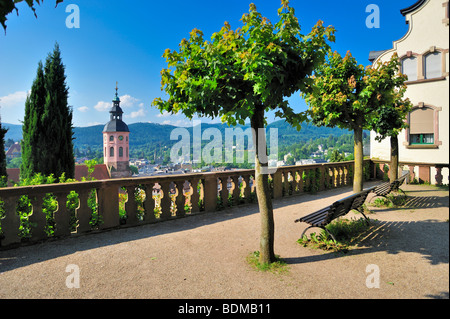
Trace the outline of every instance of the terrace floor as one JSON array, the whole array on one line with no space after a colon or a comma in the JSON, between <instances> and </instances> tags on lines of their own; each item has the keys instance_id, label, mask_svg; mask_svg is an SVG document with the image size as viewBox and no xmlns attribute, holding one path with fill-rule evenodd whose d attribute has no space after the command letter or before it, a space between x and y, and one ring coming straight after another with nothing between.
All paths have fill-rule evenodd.
<instances>
[{"instance_id":1,"label":"terrace floor","mask_svg":"<svg viewBox=\"0 0 450 319\"><path fill-rule=\"evenodd\" d=\"M321 251L303 247L296 243L306 224L293 223L296 219L351 194L350 187L281 199L274 202L275 224L275 252L288 263L289 271L283 275L256 271L245 260L251 252L259 249L259 217L257 204L160 223L52 241L0 252L0 298L275 298L303 299L312 298L449 298L449 193L432 186L408 185L402 187L409 195L406 205L399 208L377 208L369 216L377 225L360 246L345 254ZM78 265L80 272L80 288L66 288L66 279L71 273L65 270L69 264ZM380 271L380 288L368 288L365 281L372 272L366 272L366 266L376 264ZM371 181L366 187L377 184Z\"/></svg>"}]
</instances>

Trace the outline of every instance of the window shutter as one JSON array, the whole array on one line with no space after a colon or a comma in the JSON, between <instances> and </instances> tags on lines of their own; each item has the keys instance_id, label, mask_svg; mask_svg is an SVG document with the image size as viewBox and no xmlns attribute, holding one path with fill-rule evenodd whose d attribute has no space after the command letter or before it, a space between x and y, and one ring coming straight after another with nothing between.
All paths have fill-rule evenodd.
<instances>
[{"instance_id":1,"label":"window shutter","mask_svg":"<svg viewBox=\"0 0 450 319\"><path fill-rule=\"evenodd\" d=\"M430 53L425 56L425 78L428 79L432 78L441 77L442 76L441 57L441 53L439 52L433 52L435 53Z\"/></svg>"},{"instance_id":2,"label":"window shutter","mask_svg":"<svg viewBox=\"0 0 450 319\"><path fill-rule=\"evenodd\" d=\"M414 57L410 57L408 58L404 58L402 61L402 73L407 75L408 77L408 81L413 81L417 80L417 59Z\"/></svg>"},{"instance_id":3,"label":"window shutter","mask_svg":"<svg viewBox=\"0 0 450 319\"><path fill-rule=\"evenodd\" d=\"M432 109L424 107L425 108L420 108L413 110L410 114L410 134L434 134L434 112Z\"/></svg>"}]
</instances>

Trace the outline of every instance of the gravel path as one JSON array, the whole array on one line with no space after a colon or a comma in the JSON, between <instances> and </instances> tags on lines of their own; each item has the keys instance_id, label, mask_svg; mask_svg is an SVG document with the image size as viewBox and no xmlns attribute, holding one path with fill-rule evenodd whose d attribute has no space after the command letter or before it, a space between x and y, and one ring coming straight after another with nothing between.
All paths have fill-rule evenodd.
<instances>
[{"instance_id":1,"label":"gravel path","mask_svg":"<svg viewBox=\"0 0 450 319\"><path fill-rule=\"evenodd\" d=\"M377 220L375 229L360 246L346 254L319 251L300 246L296 242L306 225L294 223L295 219L351 194L351 188L342 188L311 195L307 194L275 201L275 250L288 264L289 271L284 274L265 273L254 270L246 263L246 258L251 252L259 249L259 217L257 206L253 205L156 224L117 230L54 241L0 252L0 298L275 298L307 299L313 298L449 298L449 193L430 186L408 185L403 187L410 197L404 207L393 209L375 209L369 217ZM66 279L74 273L65 271L68 265L75 265L79 268L80 288L67 288ZM379 271L379 288L367 288L366 279L376 273L367 265L374 265Z\"/></svg>"}]
</instances>

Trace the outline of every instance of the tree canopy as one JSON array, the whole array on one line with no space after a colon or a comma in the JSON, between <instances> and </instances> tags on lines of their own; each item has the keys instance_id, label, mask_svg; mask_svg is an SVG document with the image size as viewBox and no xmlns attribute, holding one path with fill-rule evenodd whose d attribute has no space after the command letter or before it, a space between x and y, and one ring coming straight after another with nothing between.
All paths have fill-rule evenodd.
<instances>
[{"instance_id":1,"label":"tree canopy","mask_svg":"<svg viewBox=\"0 0 450 319\"><path fill-rule=\"evenodd\" d=\"M7 18L5 17L15 9L18 16L18 9L16 6L16 4L21 2L25 0L2 0L1 2L0 0L0 23L5 31L6 33L6 28L7 28L6 24ZM35 2L40 5L43 1L44 0L26 0L25 1L31 9L36 17L37 17L35 8L34 7L34 2ZM55 0L56 2L56 6L60 3L64 1L62 0Z\"/></svg>"},{"instance_id":2,"label":"tree canopy","mask_svg":"<svg viewBox=\"0 0 450 319\"><path fill-rule=\"evenodd\" d=\"M189 118L195 114L214 118L220 116L223 122L233 125L237 123L244 124L245 120L251 118L257 108L264 110L277 110L277 115L298 126L303 118L294 112L285 99L306 86L305 79L323 61L329 47L327 41L334 41L334 28L324 27L321 21L316 24L309 35L300 35L300 27L293 8L289 6L288 1L282 0L282 7L278 10L279 20L275 25L259 13L254 4L250 4L250 11L242 16L243 27L233 31L228 21L220 31L213 34L210 41L205 40L203 32L197 29L192 30L189 40L183 39L179 46L179 51L166 50L163 56L168 64L168 68L161 71L161 87L170 97L167 101L157 98L153 102L160 110L174 113L181 112Z\"/></svg>"},{"instance_id":3,"label":"tree canopy","mask_svg":"<svg viewBox=\"0 0 450 319\"><path fill-rule=\"evenodd\" d=\"M306 87L315 68L323 62L329 49L329 42L334 41L334 27L324 27L320 20L308 35L301 35L299 21L295 16L295 11L286 0L281 0L282 6L278 11L279 21L273 24L259 13L254 4L250 4L250 11L242 16L243 27L233 30L227 21L219 32L213 34L210 41L204 39L204 33L197 29L192 30L189 40L182 39L178 51L166 50L163 55L169 66L161 71L161 88L170 96L167 101L157 97L152 104L162 112L176 113L181 112L191 120L194 114L213 118L218 117L230 125L243 124L250 118L255 150L255 173L256 189L261 218L260 255L260 263L270 263L276 260L273 248L274 244L274 227L272 201L269 196L265 134L259 131L265 126L265 111L275 110L277 116L284 118L295 127L300 128L300 124L305 118L303 114L296 114L285 98Z\"/></svg>"}]
</instances>

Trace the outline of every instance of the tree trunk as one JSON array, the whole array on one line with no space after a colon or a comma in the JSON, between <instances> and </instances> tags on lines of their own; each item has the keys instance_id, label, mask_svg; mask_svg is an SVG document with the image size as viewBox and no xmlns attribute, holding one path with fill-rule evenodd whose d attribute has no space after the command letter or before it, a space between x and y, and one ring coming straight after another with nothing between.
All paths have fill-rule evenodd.
<instances>
[{"instance_id":1,"label":"tree trunk","mask_svg":"<svg viewBox=\"0 0 450 319\"><path fill-rule=\"evenodd\" d=\"M354 171L353 188L353 192L356 193L363 191L363 141L362 143L363 135L363 131L362 126L357 125L359 126L354 129Z\"/></svg>"},{"instance_id":2,"label":"tree trunk","mask_svg":"<svg viewBox=\"0 0 450 319\"><path fill-rule=\"evenodd\" d=\"M268 166L266 140L264 132L257 129L260 128L264 128L264 108L257 109L251 119L251 124L253 135L253 144L255 148L255 172L256 190L260 214L261 225L260 242L260 253L259 262L262 264L269 264L275 261L274 246L274 222L272 202L270 195L268 180ZM264 134L261 136L258 134Z\"/></svg>"},{"instance_id":3,"label":"tree trunk","mask_svg":"<svg viewBox=\"0 0 450 319\"><path fill-rule=\"evenodd\" d=\"M396 135L390 137L391 150L390 169L390 181L391 183L397 179L398 177L398 166L399 162L398 149L398 136Z\"/></svg>"}]
</instances>

